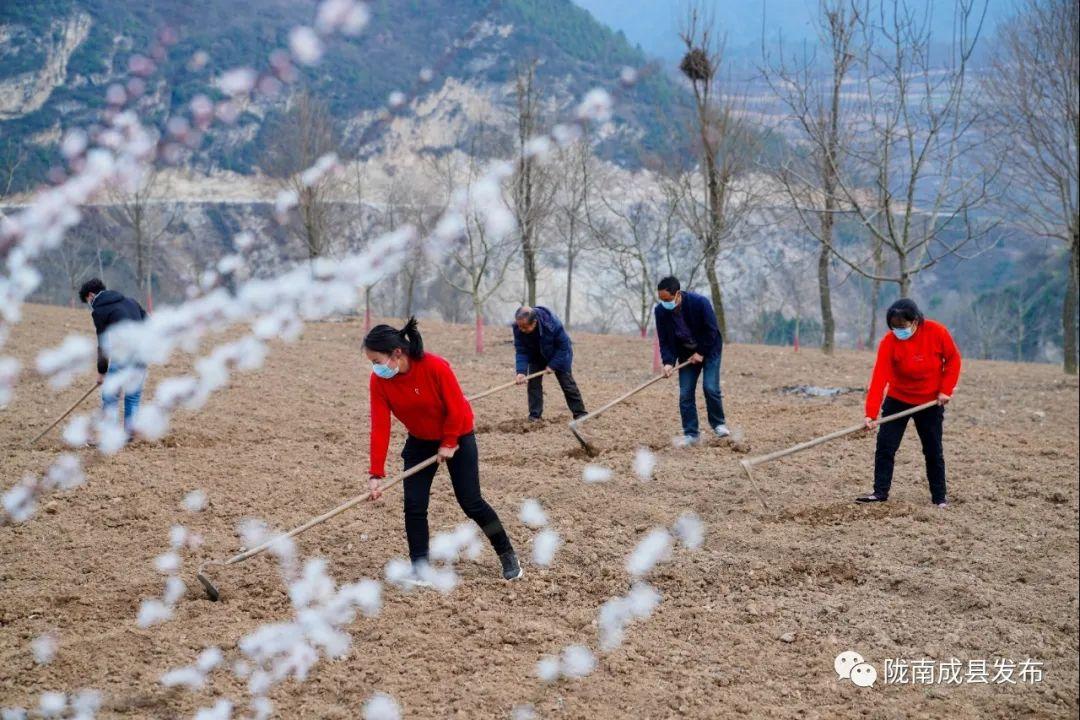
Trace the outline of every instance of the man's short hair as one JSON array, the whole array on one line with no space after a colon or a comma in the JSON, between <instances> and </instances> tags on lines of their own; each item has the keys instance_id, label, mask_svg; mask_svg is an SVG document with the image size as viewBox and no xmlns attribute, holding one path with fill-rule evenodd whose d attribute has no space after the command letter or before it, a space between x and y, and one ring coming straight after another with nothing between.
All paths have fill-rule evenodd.
<instances>
[{"instance_id":1,"label":"man's short hair","mask_svg":"<svg viewBox=\"0 0 1080 720\"><path fill-rule=\"evenodd\" d=\"M671 294L677 293L681 288L679 280L673 276L667 276L660 280L657 287L658 291L665 291Z\"/></svg>"},{"instance_id":2,"label":"man's short hair","mask_svg":"<svg viewBox=\"0 0 1080 720\"><path fill-rule=\"evenodd\" d=\"M98 294L107 289L104 283L98 278L93 278L84 282L79 291L79 298L81 302L86 303L87 299L90 294Z\"/></svg>"},{"instance_id":3,"label":"man's short hair","mask_svg":"<svg viewBox=\"0 0 1080 720\"><path fill-rule=\"evenodd\" d=\"M515 314L515 322L525 321L530 325L536 321L537 317L535 309L523 306L518 308Z\"/></svg>"}]
</instances>

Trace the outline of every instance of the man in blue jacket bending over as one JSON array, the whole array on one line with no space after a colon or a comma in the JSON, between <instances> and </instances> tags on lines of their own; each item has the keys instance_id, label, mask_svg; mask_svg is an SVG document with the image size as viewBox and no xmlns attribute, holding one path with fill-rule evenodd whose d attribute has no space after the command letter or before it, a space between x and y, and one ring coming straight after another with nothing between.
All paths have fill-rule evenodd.
<instances>
[{"instance_id":1,"label":"man in blue jacket bending over","mask_svg":"<svg viewBox=\"0 0 1080 720\"><path fill-rule=\"evenodd\" d=\"M716 436L722 438L730 435L725 421L720 383L720 371L723 341L718 326L716 315L709 299L699 294L682 290L677 278L670 276L662 279L658 284L658 304L655 308L655 319L665 378L670 376L677 362L689 360L690 364L679 370L680 397L680 411L683 429L682 444L693 445L699 441L699 423L695 396L698 377L703 376L703 387L709 424Z\"/></svg>"},{"instance_id":2,"label":"man in blue jacket bending over","mask_svg":"<svg viewBox=\"0 0 1080 720\"><path fill-rule=\"evenodd\" d=\"M115 422L119 422L119 403L122 395L124 408L124 426L130 437L133 430L133 421L139 407L147 369L142 365L127 366L110 361L107 351L107 330L121 322L141 322L148 316L138 302L114 290L108 290L100 279L92 278L83 284L79 292L80 300L89 306L98 339L97 384L104 385L108 376L125 375L115 388L109 387L117 383L111 383L102 388L102 408L107 417Z\"/></svg>"},{"instance_id":3,"label":"man in blue jacket bending over","mask_svg":"<svg viewBox=\"0 0 1080 720\"><path fill-rule=\"evenodd\" d=\"M571 369L573 356L572 343L561 322L549 309L541 306L533 307L523 306L515 312L514 340L516 356L517 384L523 384L527 375L547 368L554 374L563 391L566 402L575 419L587 414L580 392L572 375ZM528 380L528 394L529 420L535 422L540 420L543 410L542 376Z\"/></svg>"}]
</instances>

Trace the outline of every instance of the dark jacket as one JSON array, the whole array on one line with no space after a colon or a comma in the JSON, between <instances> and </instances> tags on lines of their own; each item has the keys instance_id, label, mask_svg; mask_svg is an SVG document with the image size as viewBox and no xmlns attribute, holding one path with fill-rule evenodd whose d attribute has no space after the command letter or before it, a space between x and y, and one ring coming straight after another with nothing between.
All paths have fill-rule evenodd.
<instances>
[{"instance_id":1,"label":"dark jacket","mask_svg":"<svg viewBox=\"0 0 1080 720\"><path fill-rule=\"evenodd\" d=\"M682 291L682 300L679 308L682 313L693 338L697 346L696 351L706 358L721 353L723 343L715 313L709 299L697 293ZM685 359L691 355L680 349L675 332L674 311L670 311L657 304L654 311L657 335L664 365L675 365L679 361Z\"/></svg>"},{"instance_id":2,"label":"dark jacket","mask_svg":"<svg viewBox=\"0 0 1080 720\"><path fill-rule=\"evenodd\" d=\"M146 313L138 302L114 290L105 290L94 296L92 307L92 316L98 339L98 357L97 368L99 373L103 374L108 371L109 361L103 345L103 339L107 330L115 324L125 321L142 321L147 317Z\"/></svg>"},{"instance_id":3,"label":"dark jacket","mask_svg":"<svg viewBox=\"0 0 1080 720\"><path fill-rule=\"evenodd\" d=\"M532 333L539 333L540 358L531 357L526 336L515 324L513 328L516 357L516 372L520 374L528 372L530 361L534 364L541 360L552 370L567 373L571 372L573 354L571 341L559 319L548 309L541 306L534 307L537 319L537 327ZM533 367L534 371L541 368Z\"/></svg>"}]
</instances>

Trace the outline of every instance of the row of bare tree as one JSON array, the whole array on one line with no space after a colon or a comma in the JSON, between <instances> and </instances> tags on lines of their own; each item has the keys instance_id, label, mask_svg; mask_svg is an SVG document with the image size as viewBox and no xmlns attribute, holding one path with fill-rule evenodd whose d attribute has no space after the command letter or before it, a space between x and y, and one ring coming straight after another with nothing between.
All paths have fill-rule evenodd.
<instances>
[{"instance_id":1,"label":"row of bare tree","mask_svg":"<svg viewBox=\"0 0 1080 720\"><path fill-rule=\"evenodd\" d=\"M879 309L885 284L906 297L921 272L973 257L1010 234L1048 238L1065 244L1068 266L1061 318L1066 373L1077 368L1078 116L1078 5L1068 0L1026 0L991 44L993 63L976 68L972 61L981 37L985 2L956 0L952 37L934 38L924 9L898 0L820 0L817 43L765 52L760 71L771 96L755 105L723 55L723 38L701 6L690 8L680 36L687 50L680 67L692 97L692 110L672 132L686 141L693 163L671 160L630 175L597 158L588 138L540 152L534 139L552 128L533 62L519 67L505 126L476 128L466 153L444 148L417 153L416 167L399 168L373 180L362 162L346 163L331 172L311 173L321 158L340 151L343 140L325 102L304 93L296 94L272 129L262 168L293 201L287 226L309 259L355 249L375 235L410 222L425 235L461 188L470 196L462 237L439 262L431 262L418 244L411 264L374 293L399 293L407 315L420 288L434 276L465 300L477 325L477 350L483 351L482 318L491 299L536 304L542 277L562 276L564 322L572 323L575 298L586 297L600 318L629 317L643 336L649 329L655 284L663 274L676 273L686 284L707 283L722 331L728 331L726 272L759 257L757 267L783 276L780 305L791 305L802 318L805 292L794 263L813 254L823 351L830 354L836 346L835 285L854 275L868 284L864 342L872 346L880 332ZM135 276L151 304L158 241L171 228L177 212L153 171L136 187L115 189L107 213L129 240ZM515 170L497 198L471 196L485 157L512 157ZM497 238L486 230L475 203L502 202L515 220L516 231ZM58 250L73 286L90 261ZM995 327L992 308L982 307L975 327ZM790 254L774 247L777 233L790 233ZM513 267L522 269L521 284L509 281ZM588 279L580 292L575 279L584 271Z\"/></svg>"}]
</instances>

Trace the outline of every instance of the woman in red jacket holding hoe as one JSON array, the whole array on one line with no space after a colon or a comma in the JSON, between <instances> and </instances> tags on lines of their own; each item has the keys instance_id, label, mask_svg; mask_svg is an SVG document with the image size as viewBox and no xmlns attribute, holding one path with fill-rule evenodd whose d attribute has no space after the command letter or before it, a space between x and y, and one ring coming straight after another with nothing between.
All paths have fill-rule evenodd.
<instances>
[{"instance_id":1,"label":"woman in red jacket holding hoe","mask_svg":"<svg viewBox=\"0 0 1080 720\"><path fill-rule=\"evenodd\" d=\"M437 454L439 462L403 481L405 524L410 556L414 569L414 580L423 584L423 568L427 561L429 536L427 516L431 485L440 463L447 465L457 501L465 514L479 525L499 555L505 580L517 579L523 574L510 541L496 513L482 497L479 482L478 452L473 425L473 413L448 362L437 355L425 353L415 318L411 318L401 331L384 324L372 328L363 341L363 350L373 366L369 384L371 419L370 446L370 479L371 501L380 498L380 480L385 474L385 462L389 443L391 412L409 432L402 454L405 471Z\"/></svg>"},{"instance_id":2,"label":"woman in red jacket holding hoe","mask_svg":"<svg viewBox=\"0 0 1080 720\"><path fill-rule=\"evenodd\" d=\"M865 410L867 431L878 427L876 417L890 415L936 399L937 405L881 426L877 437L873 493L856 498L857 503L885 502L888 498L894 467L894 457L904 434L909 417L913 420L922 445L932 502L940 508L947 507L945 467L942 440L944 407L951 399L960 374L961 356L947 329L939 323L926 319L913 301L905 298L894 302L886 312L889 331L880 342L867 396Z\"/></svg>"}]
</instances>

